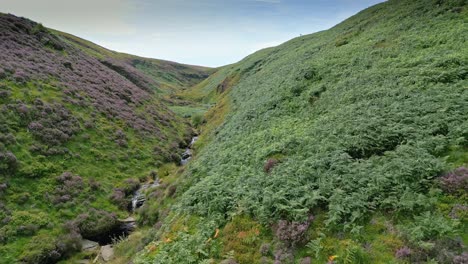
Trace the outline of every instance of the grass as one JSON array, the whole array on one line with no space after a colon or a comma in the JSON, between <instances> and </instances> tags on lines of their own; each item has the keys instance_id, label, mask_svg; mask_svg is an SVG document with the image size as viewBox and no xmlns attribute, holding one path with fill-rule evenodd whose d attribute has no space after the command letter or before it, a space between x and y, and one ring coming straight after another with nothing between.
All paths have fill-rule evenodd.
<instances>
[{"instance_id":1,"label":"grass","mask_svg":"<svg viewBox=\"0 0 468 264\"><path fill-rule=\"evenodd\" d=\"M211 106L206 104L205 105L195 106L190 105L188 106L173 106L169 107L170 110L182 117L186 118L190 118L197 115L201 115L203 116Z\"/></svg>"}]
</instances>

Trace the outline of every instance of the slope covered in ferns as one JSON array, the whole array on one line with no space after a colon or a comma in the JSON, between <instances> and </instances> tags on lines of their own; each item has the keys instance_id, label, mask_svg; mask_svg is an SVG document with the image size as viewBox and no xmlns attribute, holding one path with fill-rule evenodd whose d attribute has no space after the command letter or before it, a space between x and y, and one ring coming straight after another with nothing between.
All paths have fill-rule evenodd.
<instances>
[{"instance_id":1,"label":"slope covered in ferns","mask_svg":"<svg viewBox=\"0 0 468 264\"><path fill-rule=\"evenodd\" d=\"M329 30L297 38L276 47L260 51L235 64L223 68L192 89L181 94L187 98L217 104L206 114L201 138L197 144L197 157L184 172L179 172L177 200L170 213L155 206L142 209L142 216L159 213L157 228L147 237L154 240L136 257L135 263L242 263L323 263L398 263L415 262L462 263L467 260L466 250L468 113L468 61L467 28L468 10L466 1L391 0L365 10Z\"/></svg>"}]
</instances>

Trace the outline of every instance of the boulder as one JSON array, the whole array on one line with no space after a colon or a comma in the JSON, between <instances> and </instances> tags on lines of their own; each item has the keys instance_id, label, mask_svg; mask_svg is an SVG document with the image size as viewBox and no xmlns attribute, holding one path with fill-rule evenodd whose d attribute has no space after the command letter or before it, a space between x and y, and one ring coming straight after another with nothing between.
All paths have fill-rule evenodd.
<instances>
[{"instance_id":1,"label":"boulder","mask_svg":"<svg viewBox=\"0 0 468 264\"><path fill-rule=\"evenodd\" d=\"M92 262L90 260L82 259L84 260L79 260L75 262L77 263L73 262L76 264L89 264Z\"/></svg>"},{"instance_id":2,"label":"boulder","mask_svg":"<svg viewBox=\"0 0 468 264\"><path fill-rule=\"evenodd\" d=\"M84 239L83 239L81 243L82 247L82 250L88 251L92 251L98 248L99 246L100 245L96 242L90 240Z\"/></svg>"},{"instance_id":3,"label":"boulder","mask_svg":"<svg viewBox=\"0 0 468 264\"><path fill-rule=\"evenodd\" d=\"M121 220L120 221L120 222L125 223L129 223L136 222L136 219L133 217L128 217L128 218Z\"/></svg>"},{"instance_id":4,"label":"boulder","mask_svg":"<svg viewBox=\"0 0 468 264\"><path fill-rule=\"evenodd\" d=\"M105 262L107 262L113 259L114 255L114 250L112 246L112 245L101 246L101 250L100 254L102 258Z\"/></svg>"}]
</instances>

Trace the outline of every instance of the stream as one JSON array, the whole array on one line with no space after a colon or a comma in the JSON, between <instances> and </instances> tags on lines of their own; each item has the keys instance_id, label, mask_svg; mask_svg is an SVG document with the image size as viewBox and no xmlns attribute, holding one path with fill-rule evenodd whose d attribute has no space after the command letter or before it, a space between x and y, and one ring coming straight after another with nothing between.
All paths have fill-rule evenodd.
<instances>
[{"instance_id":1,"label":"stream","mask_svg":"<svg viewBox=\"0 0 468 264\"><path fill-rule=\"evenodd\" d=\"M119 225L115 228L107 233L107 234L90 238L91 241L97 242L101 246L111 245L114 241L120 239L125 238L132 232L136 229L136 221L134 217L130 217L123 220L119 220ZM128 209L133 214L137 208L142 207L146 200L145 190L156 187L160 185L160 180L158 177L154 177L153 182L146 183L141 185L139 189L135 191L129 204ZM185 149L181 157L180 164L182 166L186 165L189 162L193 155L192 150L193 144L198 140L198 136L194 136L189 145Z\"/></svg>"},{"instance_id":2,"label":"stream","mask_svg":"<svg viewBox=\"0 0 468 264\"><path fill-rule=\"evenodd\" d=\"M182 155L181 161L181 165L186 165L192 157L192 148L194 143L198 140L198 136L194 136L191 141L189 145L185 150L185 151Z\"/></svg>"},{"instance_id":3,"label":"stream","mask_svg":"<svg viewBox=\"0 0 468 264\"><path fill-rule=\"evenodd\" d=\"M143 192L145 190L151 188L156 187L160 185L160 182L159 178L155 178L153 183L147 183L142 185L134 194L131 201L130 208L129 208L131 212L133 212L138 208L142 206L146 200L146 198Z\"/></svg>"}]
</instances>

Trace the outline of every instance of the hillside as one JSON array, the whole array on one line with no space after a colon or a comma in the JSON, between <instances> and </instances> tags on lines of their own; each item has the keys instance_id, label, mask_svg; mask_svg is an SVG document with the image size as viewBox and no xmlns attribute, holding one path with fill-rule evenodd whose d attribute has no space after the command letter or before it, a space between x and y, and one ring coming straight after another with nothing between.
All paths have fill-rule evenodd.
<instances>
[{"instance_id":1,"label":"hillside","mask_svg":"<svg viewBox=\"0 0 468 264\"><path fill-rule=\"evenodd\" d=\"M206 78L211 70L206 68L144 58L113 52L73 36L49 29L27 19L0 13L0 239L0 263L54 263L81 250L81 238L93 238L101 236L114 229L118 223L117 219L126 218L129 214L127 207L132 194L141 183L155 180L155 169L168 162L179 162L181 153L194 132L188 122L170 110L171 102L169 95L176 90L184 89Z\"/></svg>"},{"instance_id":2,"label":"hillside","mask_svg":"<svg viewBox=\"0 0 468 264\"><path fill-rule=\"evenodd\" d=\"M197 84L208 77L214 70L206 67L187 65L168 61L146 58L117 52L106 49L86 40L78 38L77 37L63 32L53 31L62 37L69 43L77 47L89 55L93 56L102 61L111 60L116 60L124 64L128 64L139 70L149 78L153 80L155 89L161 93L173 93L177 91L189 88Z\"/></svg>"},{"instance_id":3,"label":"hillside","mask_svg":"<svg viewBox=\"0 0 468 264\"><path fill-rule=\"evenodd\" d=\"M294 39L277 47L260 51L235 64L224 67L192 89L179 93L182 98L217 104L206 113L200 140L195 145L196 159L184 170L173 170L168 177L177 178L175 200L170 210L160 204L166 199L156 194L139 212L141 221L153 227L151 232L135 234L116 246L121 255L132 254L126 248L130 245L140 247L147 243L146 247L133 259L134 263L424 263L467 263L466 245L467 241L468 85L468 10L466 1L391 0L365 10L329 30Z\"/></svg>"}]
</instances>

